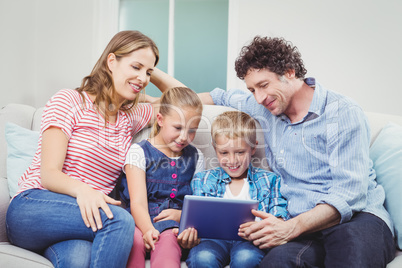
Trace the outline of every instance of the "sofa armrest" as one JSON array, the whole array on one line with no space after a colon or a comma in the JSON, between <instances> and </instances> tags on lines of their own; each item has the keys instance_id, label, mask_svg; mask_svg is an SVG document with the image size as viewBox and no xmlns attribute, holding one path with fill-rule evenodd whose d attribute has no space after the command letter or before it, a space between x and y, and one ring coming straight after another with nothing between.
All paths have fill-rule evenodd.
<instances>
[{"instance_id":1,"label":"sofa armrest","mask_svg":"<svg viewBox=\"0 0 402 268\"><path fill-rule=\"evenodd\" d=\"M6 225L5 221L6 215L10 200L8 187L7 180L6 178L2 177L0 177L0 242L8 242L7 234L6 233Z\"/></svg>"}]
</instances>

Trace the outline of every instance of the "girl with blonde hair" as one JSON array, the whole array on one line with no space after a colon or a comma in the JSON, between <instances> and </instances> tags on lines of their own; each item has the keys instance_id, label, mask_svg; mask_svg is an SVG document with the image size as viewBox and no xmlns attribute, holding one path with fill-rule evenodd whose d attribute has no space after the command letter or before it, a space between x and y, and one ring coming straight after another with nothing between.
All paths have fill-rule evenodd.
<instances>
[{"instance_id":1,"label":"girl with blonde hair","mask_svg":"<svg viewBox=\"0 0 402 268\"><path fill-rule=\"evenodd\" d=\"M190 183L194 173L204 170L203 153L190 144L194 139L202 114L202 104L196 93L186 87L178 87L167 90L160 99L160 109L150 138L132 145L127 155L123 170L127 176L122 179L121 195L133 217L136 223L136 230L134 236L134 243L127 267L145 267L145 259L146 251L150 251L151 267L180 267L181 251L180 245L184 247L190 247L199 242L195 230L187 230L177 238L177 229L180 219L184 196L192 194ZM186 246L180 241L187 241ZM182 240L183 235L188 236Z\"/></svg>"}]
</instances>

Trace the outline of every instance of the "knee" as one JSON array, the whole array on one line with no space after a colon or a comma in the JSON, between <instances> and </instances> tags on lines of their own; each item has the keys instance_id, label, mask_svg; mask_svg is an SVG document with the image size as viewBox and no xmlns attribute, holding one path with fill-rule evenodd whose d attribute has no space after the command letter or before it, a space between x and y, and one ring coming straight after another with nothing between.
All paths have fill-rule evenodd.
<instances>
[{"instance_id":1,"label":"knee","mask_svg":"<svg viewBox=\"0 0 402 268\"><path fill-rule=\"evenodd\" d=\"M92 242L87 241L83 240L68 240L60 242L49 247L45 250L43 255L53 263L54 267L80 267L84 268L86 267L90 267L91 255L92 246Z\"/></svg>"},{"instance_id":2,"label":"knee","mask_svg":"<svg viewBox=\"0 0 402 268\"><path fill-rule=\"evenodd\" d=\"M80 268L90 267L91 256L91 252L87 252L84 254L80 253L73 258L64 258L62 262L59 263L59 267L82 267Z\"/></svg>"},{"instance_id":3,"label":"knee","mask_svg":"<svg viewBox=\"0 0 402 268\"><path fill-rule=\"evenodd\" d=\"M189 268L190 267L219 267L220 265L218 260L215 254L212 252L208 250L196 250L198 251L191 250L188 258L186 262Z\"/></svg>"},{"instance_id":4,"label":"knee","mask_svg":"<svg viewBox=\"0 0 402 268\"><path fill-rule=\"evenodd\" d=\"M132 238L134 236L135 224L132 215L122 208L121 207L111 206L111 208L113 215L112 223L119 226L119 228L129 236L129 234Z\"/></svg>"},{"instance_id":5,"label":"knee","mask_svg":"<svg viewBox=\"0 0 402 268\"><path fill-rule=\"evenodd\" d=\"M230 267L236 268L237 267L241 268L244 267L258 267L264 255L262 251L255 251L244 249L243 250L239 250L235 252L237 253L231 256L231 260Z\"/></svg>"}]
</instances>

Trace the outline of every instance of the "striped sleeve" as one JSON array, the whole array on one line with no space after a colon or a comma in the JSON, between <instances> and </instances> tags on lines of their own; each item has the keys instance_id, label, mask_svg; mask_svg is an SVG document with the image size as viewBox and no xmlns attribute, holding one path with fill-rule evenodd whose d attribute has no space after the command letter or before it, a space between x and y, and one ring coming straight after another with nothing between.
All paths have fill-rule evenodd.
<instances>
[{"instance_id":1,"label":"striped sleeve","mask_svg":"<svg viewBox=\"0 0 402 268\"><path fill-rule=\"evenodd\" d=\"M133 131L132 129L133 134L136 134L149 124L153 115L154 110L152 105L147 103L140 103L131 110L131 111L127 113L128 117L131 122L133 126Z\"/></svg>"},{"instance_id":2,"label":"striped sleeve","mask_svg":"<svg viewBox=\"0 0 402 268\"><path fill-rule=\"evenodd\" d=\"M42 116L41 133L51 127L59 127L70 139L72 132L73 128L76 123L76 119L79 114L82 113L83 106L82 97L77 91L73 90L65 89L58 92L50 99L46 105Z\"/></svg>"}]
</instances>

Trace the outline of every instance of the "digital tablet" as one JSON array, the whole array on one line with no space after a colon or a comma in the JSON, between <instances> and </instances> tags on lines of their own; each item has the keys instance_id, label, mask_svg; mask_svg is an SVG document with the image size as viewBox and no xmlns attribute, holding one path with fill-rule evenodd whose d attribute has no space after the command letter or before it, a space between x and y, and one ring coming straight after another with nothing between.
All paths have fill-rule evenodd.
<instances>
[{"instance_id":1,"label":"digital tablet","mask_svg":"<svg viewBox=\"0 0 402 268\"><path fill-rule=\"evenodd\" d=\"M179 229L179 233L188 228L193 227L197 230L199 238L205 238L229 240L242 240L242 238L238 236L238 230L240 225L246 222L254 221L255 217L251 212L252 209L258 210L258 201L254 200L239 200L200 196L186 195L184 200Z\"/></svg>"}]
</instances>

